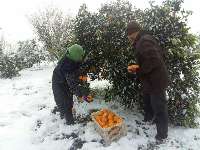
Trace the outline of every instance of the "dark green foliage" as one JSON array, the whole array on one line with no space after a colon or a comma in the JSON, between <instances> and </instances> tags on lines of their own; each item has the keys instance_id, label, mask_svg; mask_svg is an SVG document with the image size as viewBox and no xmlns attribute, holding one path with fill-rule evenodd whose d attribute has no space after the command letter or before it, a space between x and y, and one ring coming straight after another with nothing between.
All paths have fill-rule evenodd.
<instances>
[{"instance_id":1,"label":"dark green foliage","mask_svg":"<svg viewBox=\"0 0 200 150\"><path fill-rule=\"evenodd\" d=\"M17 65L20 69L28 68L32 67L34 64L39 63L40 63L42 59L43 61L45 58L44 53L40 50L35 40L28 40L26 41L22 41L18 42L19 48L18 46L17 55L16 53L17 57L16 63Z\"/></svg>"},{"instance_id":2,"label":"dark green foliage","mask_svg":"<svg viewBox=\"0 0 200 150\"><path fill-rule=\"evenodd\" d=\"M19 45L17 52L18 53L7 54L7 55L2 53L2 54L0 57L0 77L3 78L11 78L16 76L19 75L19 71L23 69L32 67L33 65L41 62L41 61L46 59L46 53L40 49L38 45L35 41L36 40L29 40L25 41L22 41L18 43Z\"/></svg>"},{"instance_id":3,"label":"dark green foliage","mask_svg":"<svg viewBox=\"0 0 200 150\"><path fill-rule=\"evenodd\" d=\"M3 36L0 41L0 78L11 78L16 76L19 75L19 69L16 65L15 60L16 62L16 55L12 54L8 55L4 54L5 46L6 48L5 43L6 43L4 39L3 40Z\"/></svg>"},{"instance_id":4,"label":"dark green foliage","mask_svg":"<svg viewBox=\"0 0 200 150\"><path fill-rule=\"evenodd\" d=\"M75 33L77 41L86 49L90 52L89 57L94 59L98 65L101 71L101 76L105 79L110 80L113 84L113 88L114 94L122 95L139 95L135 91L125 90L127 84L133 83L127 89L132 87L133 88L136 84L129 78L127 78L127 70L126 70L128 63L133 57L124 31L125 31L127 21L130 20L131 15L130 11L130 4L128 3L122 4L118 2L113 5L103 5L98 14L92 14L88 12L86 6L84 5L81 7L78 15L76 20ZM123 101L128 106L132 106L124 101ZM135 99L127 99L128 100L132 101ZM127 98L124 96L125 100Z\"/></svg>"},{"instance_id":5,"label":"dark green foliage","mask_svg":"<svg viewBox=\"0 0 200 150\"><path fill-rule=\"evenodd\" d=\"M2 57L3 53L3 49L1 45L1 42L0 45L0 57Z\"/></svg>"},{"instance_id":6,"label":"dark green foliage","mask_svg":"<svg viewBox=\"0 0 200 150\"><path fill-rule=\"evenodd\" d=\"M50 53L51 57L52 60L59 59L60 59L63 54L64 53L65 53L64 45L68 45L69 42L70 44L71 38L71 28L72 30L71 23L71 19L69 16L65 16L63 12L57 8L52 7L48 7L48 8L41 10L39 10L31 16L30 15L29 19L34 28L35 32L38 37L39 41L43 43L45 47L46 50Z\"/></svg>"},{"instance_id":7,"label":"dark green foliage","mask_svg":"<svg viewBox=\"0 0 200 150\"><path fill-rule=\"evenodd\" d=\"M0 61L0 77L3 78L11 78L16 76L19 75L19 70L20 70L17 66L15 62L16 61L16 57L15 55L11 56L3 55Z\"/></svg>"},{"instance_id":8,"label":"dark green foliage","mask_svg":"<svg viewBox=\"0 0 200 150\"><path fill-rule=\"evenodd\" d=\"M95 61L99 63L101 62L98 62L102 60L98 59L102 57L98 57L99 53L99 51L95 48L98 48L98 44L97 33L96 34L98 26L99 28L99 23L98 16L95 14L91 14L90 11L89 13L85 4L83 4L80 9L77 18L76 16L74 31L75 36L75 40L74 42L78 43L86 50L86 54L90 53L89 56L97 60Z\"/></svg>"},{"instance_id":9,"label":"dark green foliage","mask_svg":"<svg viewBox=\"0 0 200 150\"><path fill-rule=\"evenodd\" d=\"M3 35L0 40L0 59L3 55L3 51L5 47L5 41L3 37ZM1 27L0 29L1 31Z\"/></svg>"},{"instance_id":10,"label":"dark green foliage","mask_svg":"<svg viewBox=\"0 0 200 150\"><path fill-rule=\"evenodd\" d=\"M182 0L166 0L160 7L150 2L150 8L143 10L135 8L133 9L129 2L119 0L111 3L102 5L102 6L98 13L90 13L84 4L80 9L75 22L75 41L77 42L90 52L91 52L90 57L95 59L100 71L100 76L105 79L109 80L112 84L111 94L121 96L121 102L128 107L136 107L141 108L142 104L140 93L140 88L137 81L128 75L127 70L127 65L130 63L134 63L134 57L133 53L134 51L128 41L126 34L126 24L133 19L136 19L144 28L146 30L156 37L160 44L163 48L163 52L167 67L169 71L171 80L170 85L167 91L169 102L168 100L169 115L171 122L176 125L191 126L195 126L195 116L199 115L196 106L198 101L199 87L199 77L198 73L199 65L199 57L196 53L196 39L193 35L189 33L189 29L187 25L187 18L190 13L181 9Z\"/></svg>"}]
</instances>

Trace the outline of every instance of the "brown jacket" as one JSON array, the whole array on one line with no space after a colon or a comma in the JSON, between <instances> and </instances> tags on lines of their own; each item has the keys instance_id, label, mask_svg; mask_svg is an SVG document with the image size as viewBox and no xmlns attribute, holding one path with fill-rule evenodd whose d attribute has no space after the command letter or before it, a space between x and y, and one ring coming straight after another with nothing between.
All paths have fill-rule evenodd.
<instances>
[{"instance_id":1,"label":"brown jacket","mask_svg":"<svg viewBox=\"0 0 200 150\"><path fill-rule=\"evenodd\" d=\"M138 74L138 76L141 81L144 93L151 93L158 92L162 91L166 89L168 85L168 73L165 65L163 60L162 51L161 47L159 46L157 42L151 35L147 34L145 34L141 32L137 37L133 46L134 46L135 50L135 54L136 60L140 68L137 74Z\"/></svg>"}]
</instances>

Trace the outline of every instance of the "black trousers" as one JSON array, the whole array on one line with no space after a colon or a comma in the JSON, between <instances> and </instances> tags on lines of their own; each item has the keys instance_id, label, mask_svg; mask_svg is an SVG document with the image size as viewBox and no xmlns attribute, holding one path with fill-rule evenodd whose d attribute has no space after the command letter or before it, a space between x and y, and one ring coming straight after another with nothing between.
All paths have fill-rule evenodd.
<instances>
[{"instance_id":1,"label":"black trousers","mask_svg":"<svg viewBox=\"0 0 200 150\"><path fill-rule=\"evenodd\" d=\"M58 107L61 117L63 117L65 113L71 112L73 105L73 95L70 91L68 87L67 82L64 80L60 81L60 74L57 73L55 69L53 74L52 81L52 88L55 102Z\"/></svg>"},{"instance_id":2,"label":"black trousers","mask_svg":"<svg viewBox=\"0 0 200 150\"><path fill-rule=\"evenodd\" d=\"M166 97L165 91L163 89L163 91L155 93L151 93L149 94L145 93L143 94L144 106L144 110L145 116L152 117L154 116L157 129L157 135L161 137L167 137L168 133L168 113Z\"/></svg>"}]
</instances>

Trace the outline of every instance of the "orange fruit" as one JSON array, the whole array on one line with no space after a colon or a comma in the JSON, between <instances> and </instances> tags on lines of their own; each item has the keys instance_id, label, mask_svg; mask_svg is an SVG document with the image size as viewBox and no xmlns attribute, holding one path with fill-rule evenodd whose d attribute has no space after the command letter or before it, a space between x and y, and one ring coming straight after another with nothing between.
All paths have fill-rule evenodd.
<instances>
[{"instance_id":1,"label":"orange fruit","mask_svg":"<svg viewBox=\"0 0 200 150\"><path fill-rule=\"evenodd\" d=\"M99 111L98 115L101 116L105 113L103 111Z\"/></svg>"},{"instance_id":2,"label":"orange fruit","mask_svg":"<svg viewBox=\"0 0 200 150\"><path fill-rule=\"evenodd\" d=\"M79 79L83 81L87 81L87 76L79 76Z\"/></svg>"},{"instance_id":3,"label":"orange fruit","mask_svg":"<svg viewBox=\"0 0 200 150\"><path fill-rule=\"evenodd\" d=\"M106 118L108 117L108 112L104 112L103 117Z\"/></svg>"},{"instance_id":4,"label":"orange fruit","mask_svg":"<svg viewBox=\"0 0 200 150\"><path fill-rule=\"evenodd\" d=\"M113 123L108 124L109 127L112 127L116 124Z\"/></svg>"},{"instance_id":5,"label":"orange fruit","mask_svg":"<svg viewBox=\"0 0 200 150\"><path fill-rule=\"evenodd\" d=\"M117 123L121 123L122 122L121 118L118 118L117 121Z\"/></svg>"},{"instance_id":6,"label":"orange fruit","mask_svg":"<svg viewBox=\"0 0 200 150\"><path fill-rule=\"evenodd\" d=\"M139 69L139 65L129 65L128 68L128 70L137 69Z\"/></svg>"},{"instance_id":7,"label":"orange fruit","mask_svg":"<svg viewBox=\"0 0 200 150\"><path fill-rule=\"evenodd\" d=\"M102 116L101 121L106 124L108 121L108 119L103 117Z\"/></svg>"},{"instance_id":8,"label":"orange fruit","mask_svg":"<svg viewBox=\"0 0 200 150\"><path fill-rule=\"evenodd\" d=\"M108 128L110 126L107 124L102 127L104 128Z\"/></svg>"},{"instance_id":9,"label":"orange fruit","mask_svg":"<svg viewBox=\"0 0 200 150\"><path fill-rule=\"evenodd\" d=\"M122 119L120 117L116 116L114 116L114 122L117 123L121 123L122 121Z\"/></svg>"},{"instance_id":10,"label":"orange fruit","mask_svg":"<svg viewBox=\"0 0 200 150\"><path fill-rule=\"evenodd\" d=\"M95 117L96 120L101 127L104 128L112 127L117 124L122 122L122 119L113 112L107 109L101 109L97 114Z\"/></svg>"},{"instance_id":11,"label":"orange fruit","mask_svg":"<svg viewBox=\"0 0 200 150\"><path fill-rule=\"evenodd\" d=\"M118 117L116 116L114 116L113 119L115 121L117 121Z\"/></svg>"},{"instance_id":12,"label":"orange fruit","mask_svg":"<svg viewBox=\"0 0 200 150\"><path fill-rule=\"evenodd\" d=\"M127 69L128 69L128 72L135 72L139 69L139 65L129 65Z\"/></svg>"},{"instance_id":13,"label":"orange fruit","mask_svg":"<svg viewBox=\"0 0 200 150\"><path fill-rule=\"evenodd\" d=\"M105 125L105 123L101 122L99 122L99 125L102 127L106 126Z\"/></svg>"},{"instance_id":14,"label":"orange fruit","mask_svg":"<svg viewBox=\"0 0 200 150\"><path fill-rule=\"evenodd\" d=\"M105 112L108 113L110 111L107 109L102 109L101 112L102 110L105 114Z\"/></svg>"},{"instance_id":15,"label":"orange fruit","mask_svg":"<svg viewBox=\"0 0 200 150\"><path fill-rule=\"evenodd\" d=\"M109 119L108 122L109 123L114 123L114 120L113 119Z\"/></svg>"},{"instance_id":16,"label":"orange fruit","mask_svg":"<svg viewBox=\"0 0 200 150\"><path fill-rule=\"evenodd\" d=\"M101 121L100 117L96 116L95 118L98 123Z\"/></svg>"},{"instance_id":17,"label":"orange fruit","mask_svg":"<svg viewBox=\"0 0 200 150\"><path fill-rule=\"evenodd\" d=\"M108 119L111 120L113 120L114 114L113 113L109 113L108 115Z\"/></svg>"}]
</instances>

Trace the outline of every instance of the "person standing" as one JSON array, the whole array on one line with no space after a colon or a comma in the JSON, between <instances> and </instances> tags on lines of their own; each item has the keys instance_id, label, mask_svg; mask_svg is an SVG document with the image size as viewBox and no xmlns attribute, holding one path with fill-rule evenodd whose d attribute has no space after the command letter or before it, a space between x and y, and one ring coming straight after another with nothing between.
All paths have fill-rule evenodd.
<instances>
[{"instance_id":1,"label":"person standing","mask_svg":"<svg viewBox=\"0 0 200 150\"><path fill-rule=\"evenodd\" d=\"M162 140L167 138L168 134L168 113L166 95L166 89L168 85L168 72L162 56L162 50L158 43L153 36L149 34L144 32L141 27L136 21L133 21L127 24L127 32L128 38L133 46L137 65L133 65L129 67L128 71L131 73L136 72L136 76L138 77L141 82L144 105L144 121L152 121L154 117L157 129L156 140L162 141Z\"/></svg>"}]
</instances>

